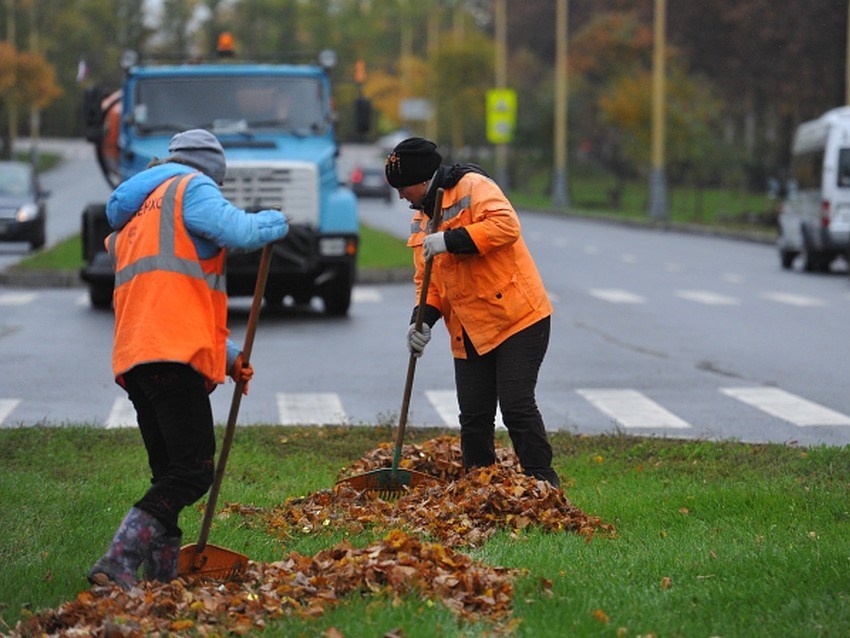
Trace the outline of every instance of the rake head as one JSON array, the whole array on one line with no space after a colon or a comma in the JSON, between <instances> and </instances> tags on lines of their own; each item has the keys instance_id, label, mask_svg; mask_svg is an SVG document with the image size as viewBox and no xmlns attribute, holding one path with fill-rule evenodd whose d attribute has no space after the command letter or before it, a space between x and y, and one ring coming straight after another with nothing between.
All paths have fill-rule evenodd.
<instances>
[{"instance_id":1,"label":"rake head","mask_svg":"<svg viewBox=\"0 0 850 638\"><path fill-rule=\"evenodd\" d=\"M343 479L337 482L336 486L347 486L359 492L364 492L373 494L384 500L395 500L416 486L426 483L442 483L442 479L418 471L387 468L383 468Z\"/></svg>"},{"instance_id":2,"label":"rake head","mask_svg":"<svg viewBox=\"0 0 850 638\"><path fill-rule=\"evenodd\" d=\"M178 576L191 579L208 578L219 580L230 580L236 578L246 570L249 560L247 556L226 548L208 544L200 551L197 543L182 546L178 558Z\"/></svg>"}]
</instances>

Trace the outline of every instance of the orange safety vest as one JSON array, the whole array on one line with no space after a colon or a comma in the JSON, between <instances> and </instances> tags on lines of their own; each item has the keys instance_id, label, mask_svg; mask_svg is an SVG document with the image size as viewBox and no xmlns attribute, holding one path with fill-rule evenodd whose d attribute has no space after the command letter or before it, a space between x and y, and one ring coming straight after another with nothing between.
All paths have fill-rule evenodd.
<instances>
[{"instance_id":1,"label":"orange safety vest","mask_svg":"<svg viewBox=\"0 0 850 638\"><path fill-rule=\"evenodd\" d=\"M480 174L468 173L453 187L444 190L441 231L465 227L478 250L478 254L459 254L443 253L435 256L426 303L439 309L449 330L453 357L466 359L463 334L465 330L477 352L482 355L491 351L511 336L553 313L552 307L533 259L522 238L519 219L511 204L493 181ZM416 272L414 279L419 299L424 267L421 245L430 225L430 218L419 210L413 217L408 246L413 247Z\"/></svg>"},{"instance_id":2,"label":"orange safety vest","mask_svg":"<svg viewBox=\"0 0 850 638\"><path fill-rule=\"evenodd\" d=\"M183 197L187 184L196 174L167 179L146 200L140 209L124 227L108 236L105 243L115 268L115 289L114 293L115 329L113 356L113 371L117 382L123 386L123 374L137 365L154 362L176 362L188 364L205 377L209 389L224 381L226 371L227 303L224 275L225 251L221 250L212 258L201 260L183 222Z\"/></svg>"}]
</instances>

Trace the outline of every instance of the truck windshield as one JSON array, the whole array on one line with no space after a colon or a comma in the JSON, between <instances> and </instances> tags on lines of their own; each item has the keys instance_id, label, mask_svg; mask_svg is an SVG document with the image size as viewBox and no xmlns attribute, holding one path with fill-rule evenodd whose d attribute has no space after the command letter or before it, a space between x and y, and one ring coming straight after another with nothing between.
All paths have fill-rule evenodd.
<instances>
[{"instance_id":1,"label":"truck windshield","mask_svg":"<svg viewBox=\"0 0 850 638\"><path fill-rule=\"evenodd\" d=\"M321 81L314 78L272 76L206 76L142 79L137 84L134 97L133 121L141 135L171 133L193 128L204 128L218 134L235 133L250 134L260 132L286 133L301 136L326 134L330 116Z\"/></svg>"}]
</instances>

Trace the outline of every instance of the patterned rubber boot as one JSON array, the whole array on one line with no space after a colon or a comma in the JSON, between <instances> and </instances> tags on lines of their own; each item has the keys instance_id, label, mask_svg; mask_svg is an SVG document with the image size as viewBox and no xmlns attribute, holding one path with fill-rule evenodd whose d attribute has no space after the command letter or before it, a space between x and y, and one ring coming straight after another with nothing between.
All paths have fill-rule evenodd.
<instances>
[{"instance_id":1,"label":"patterned rubber boot","mask_svg":"<svg viewBox=\"0 0 850 638\"><path fill-rule=\"evenodd\" d=\"M166 537L168 536L160 536L152 543L150 550L143 562L142 571L144 580L151 581L157 581L161 583L169 583L178 577L178 558L182 542L182 536Z\"/></svg>"},{"instance_id":2,"label":"patterned rubber boot","mask_svg":"<svg viewBox=\"0 0 850 638\"><path fill-rule=\"evenodd\" d=\"M106 553L97 561L88 574L89 582L96 585L105 585L110 582L115 583L126 589L133 587L138 581L138 569L149 553L152 544L165 535L165 526L152 516L140 509L132 507L120 524Z\"/></svg>"}]
</instances>

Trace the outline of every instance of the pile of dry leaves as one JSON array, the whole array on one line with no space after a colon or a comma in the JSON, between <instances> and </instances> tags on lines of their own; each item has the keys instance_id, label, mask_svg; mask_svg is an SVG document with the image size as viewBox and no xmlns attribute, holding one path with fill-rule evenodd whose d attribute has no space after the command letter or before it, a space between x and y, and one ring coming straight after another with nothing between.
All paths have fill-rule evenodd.
<instances>
[{"instance_id":1,"label":"pile of dry leaves","mask_svg":"<svg viewBox=\"0 0 850 638\"><path fill-rule=\"evenodd\" d=\"M569 502L562 490L520 473L516 456L504 448L497 448L497 464L464 473L458 438L445 436L417 445L405 446L400 467L437 477L443 482L414 487L396 501L385 501L370 492L362 493L352 488L343 480L332 490L319 491L302 498L288 500L282 505L262 514L270 527L285 535L316 532L328 529L356 532L368 527L390 528L402 527L413 532L424 533L453 548L478 546L499 529L517 532L531 526L554 532L573 532L591 538L597 531L612 535L614 528L594 516L589 516ZM391 465L392 448L388 444L372 451L343 472L342 479Z\"/></svg>"},{"instance_id":2,"label":"pile of dry leaves","mask_svg":"<svg viewBox=\"0 0 850 638\"><path fill-rule=\"evenodd\" d=\"M500 528L518 532L532 525L553 532L574 532L590 538L597 532L614 533L613 527L571 505L562 490L519 473L515 457L503 448L497 450L498 464L463 474L458 438L441 437L419 445L404 446L402 467L436 476L442 481L419 486L392 502L353 489L345 482L265 511L230 503L228 510L252 517L259 516L271 530L284 536L315 533L326 529L358 531L367 528L384 531L384 538L361 550L342 543L308 558L293 552L286 560L273 563L250 563L247 572L230 582L189 582L181 578L166 585L143 583L127 592L116 587L97 587L79 594L75 600L21 622L11 636L87 636L132 637L171 633L207 636L233 633L242 635L259 631L271 620L289 616L317 616L349 594L378 594L393 598L413 592L425 599L441 602L464 620L502 623L510 616L513 571L483 565L456 551L458 547L479 545ZM381 446L344 471L343 478L391 465L392 446ZM438 542L425 542L417 534L425 534Z\"/></svg>"},{"instance_id":3,"label":"pile of dry leaves","mask_svg":"<svg viewBox=\"0 0 850 638\"><path fill-rule=\"evenodd\" d=\"M499 622L509 614L512 595L511 570L485 566L438 544L423 542L400 531L393 531L380 541L360 550L341 544L309 558L293 552L286 560L274 563L249 563L248 571L235 580L223 583L209 582L188 583L181 578L165 585L142 583L127 592L115 586L94 588L80 593L75 600L19 624L12 636L96 636L127 637L148 636L155 632L184 632L202 636L232 633L243 635L262 630L269 621L293 615L317 616L349 594L382 594L391 598L414 591L424 598L440 601L462 618L472 621L483 619Z\"/></svg>"}]
</instances>

